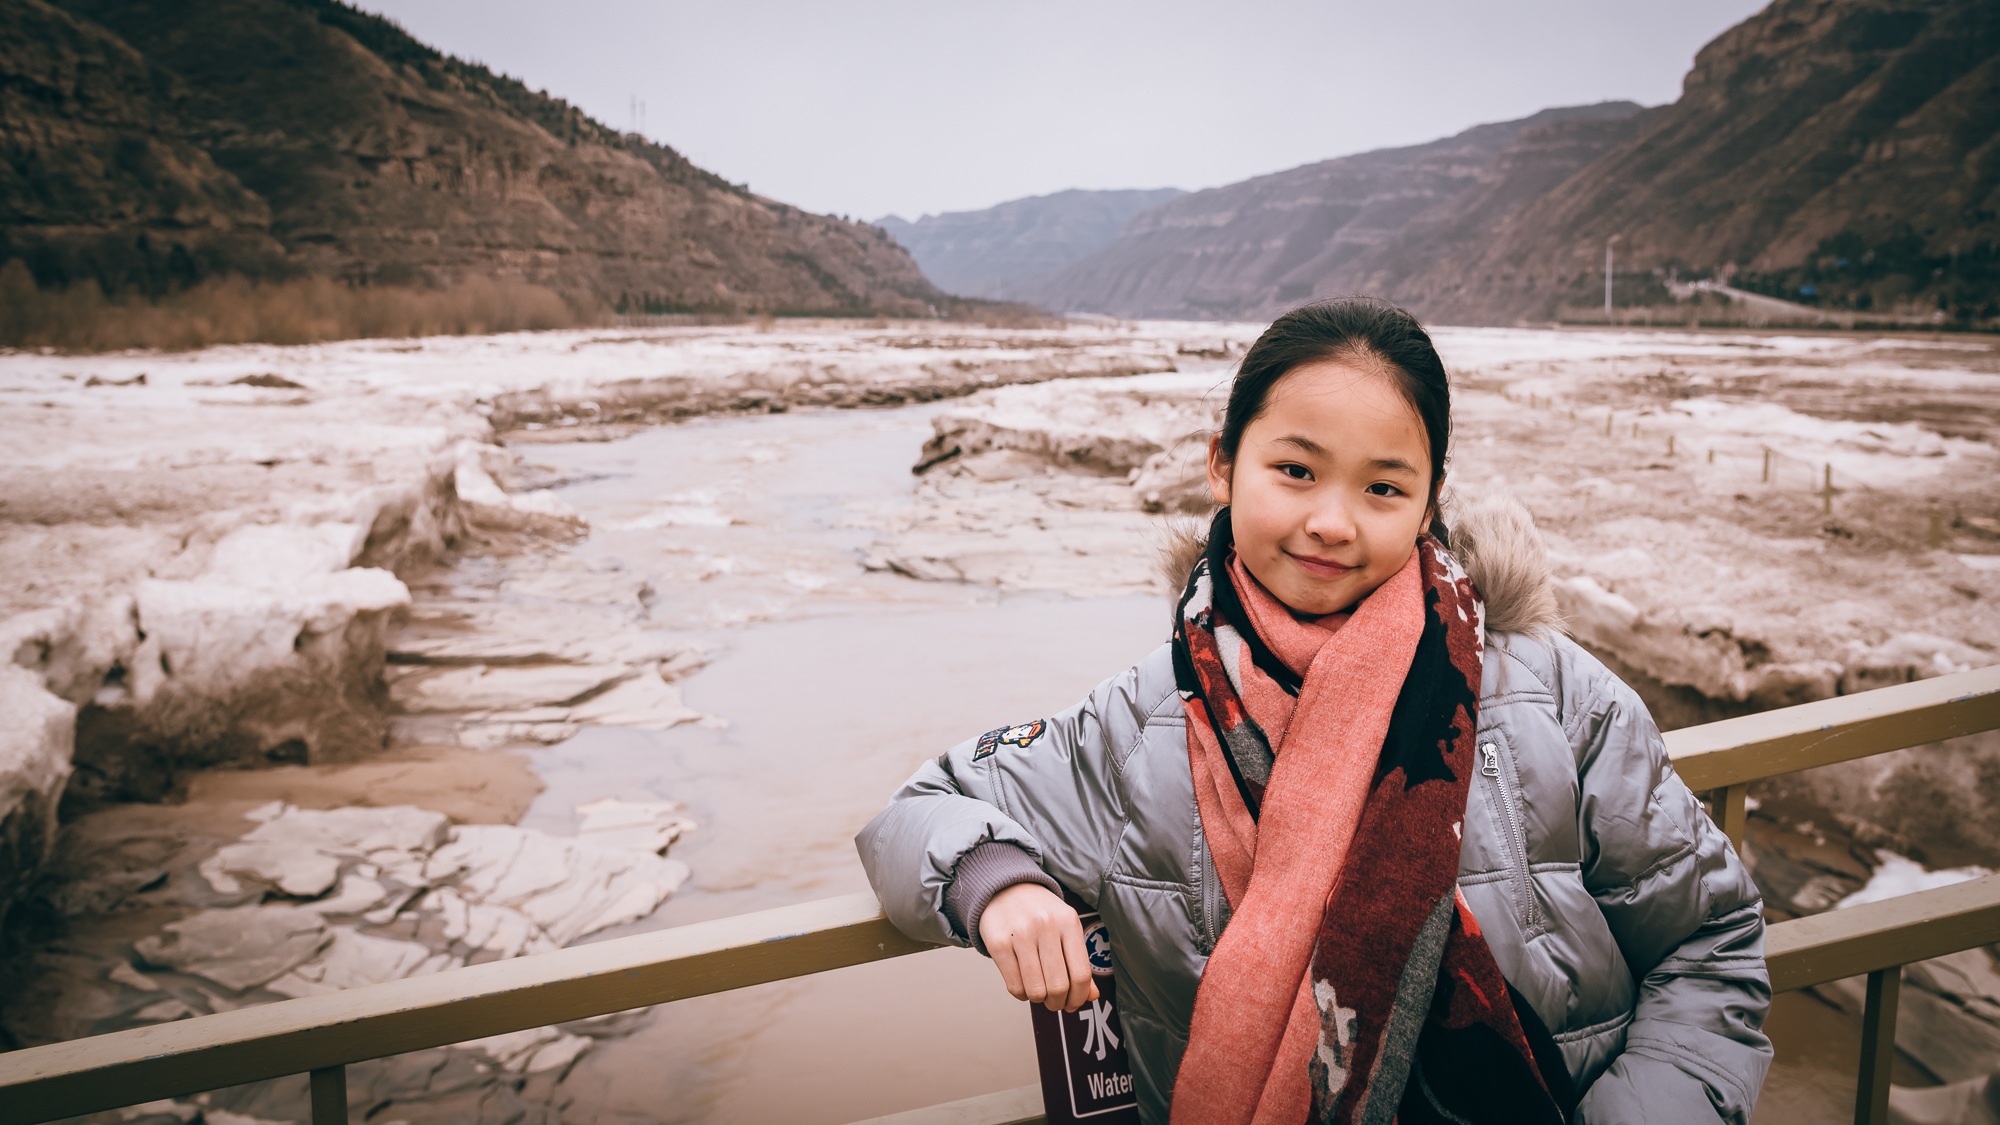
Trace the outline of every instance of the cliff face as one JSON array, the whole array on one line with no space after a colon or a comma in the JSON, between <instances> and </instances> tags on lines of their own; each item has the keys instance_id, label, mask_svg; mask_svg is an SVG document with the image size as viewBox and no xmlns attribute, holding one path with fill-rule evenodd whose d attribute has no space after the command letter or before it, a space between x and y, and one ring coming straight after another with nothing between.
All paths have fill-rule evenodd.
<instances>
[{"instance_id":1,"label":"cliff face","mask_svg":"<svg viewBox=\"0 0 2000 1125\"><path fill-rule=\"evenodd\" d=\"M1055 308L1154 316L1263 317L1316 295L1365 292L1394 299L1432 320L1473 324L1545 319L1602 301L1605 242L1617 235L1617 298L1621 306L1671 301L1660 275L1730 274L1741 288L1835 309L1975 318L2000 317L2000 9L1987 0L1779 0L1702 49L1676 103L1639 112L1624 103L1553 111L1426 145L1343 158L1189 196L1140 216L1117 242L1048 283L1033 298Z\"/></svg>"},{"instance_id":2,"label":"cliff face","mask_svg":"<svg viewBox=\"0 0 2000 1125\"><path fill-rule=\"evenodd\" d=\"M89 279L150 291L226 269L265 276L305 272L377 284L447 284L470 275L531 282L644 310L870 311L920 313L941 296L899 246L874 228L801 212L697 169L672 149L612 131L558 100L430 49L388 22L329 0L225 0L194 6L151 0L0 0L8 30L0 44L8 168L0 190L34 205L10 208L0 232L0 257L23 256L43 284ZM219 241L256 251L204 254L200 248Z\"/></svg>"},{"instance_id":3,"label":"cliff face","mask_svg":"<svg viewBox=\"0 0 2000 1125\"><path fill-rule=\"evenodd\" d=\"M953 293L1004 299L1031 297L1056 273L1114 241L1136 214L1186 194L1178 188L1146 190L1068 191L1010 201L979 211L925 215L913 223L891 215L877 222L905 247L932 280Z\"/></svg>"},{"instance_id":4,"label":"cliff face","mask_svg":"<svg viewBox=\"0 0 2000 1125\"><path fill-rule=\"evenodd\" d=\"M153 289L219 269L266 273L281 265L283 250L266 234L271 214L265 202L181 135L178 114L187 93L115 36L37 0L0 0L0 216L0 259L21 255L52 267L65 256L95 260L122 282Z\"/></svg>"},{"instance_id":5,"label":"cliff face","mask_svg":"<svg viewBox=\"0 0 2000 1125\"><path fill-rule=\"evenodd\" d=\"M1185 196L1137 216L1116 242L1057 276L1032 295L1048 308L1135 316L1251 318L1320 293L1342 292L1357 260L1396 238L1415 219L1493 178L1495 160L1527 130L1563 121L1617 121L1639 111L1633 103L1615 102L1592 106L1552 109L1522 120L1478 126L1434 143L1344 157Z\"/></svg>"},{"instance_id":6,"label":"cliff face","mask_svg":"<svg viewBox=\"0 0 2000 1125\"><path fill-rule=\"evenodd\" d=\"M1322 291L1348 291L1388 295L1428 314L1425 286L1443 262L1455 262L1480 253L1517 212L1545 196L1609 151L1630 139L1661 111L1652 109L1618 119L1563 121L1522 130L1515 143L1502 150L1472 186L1413 219L1393 237L1358 256L1323 284Z\"/></svg>"},{"instance_id":7,"label":"cliff face","mask_svg":"<svg viewBox=\"0 0 2000 1125\"><path fill-rule=\"evenodd\" d=\"M1396 294L1437 317L1470 322L1547 315L1585 291L1601 291L1605 240L1619 234L1619 273L1668 268L1702 272L1735 264L1757 288L1863 308L1917 295L1937 305L1992 302L1994 242L2000 239L2000 9L1982 0L1780 0L1701 50L1677 103L1643 115L1632 138L1494 228L1484 245L1412 276Z\"/></svg>"}]
</instances>

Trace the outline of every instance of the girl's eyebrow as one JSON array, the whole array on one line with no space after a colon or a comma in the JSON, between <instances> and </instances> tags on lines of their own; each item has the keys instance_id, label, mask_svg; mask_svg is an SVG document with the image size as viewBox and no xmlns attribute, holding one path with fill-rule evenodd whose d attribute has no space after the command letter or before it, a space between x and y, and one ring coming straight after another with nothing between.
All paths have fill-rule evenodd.
<instances>
[{"instance_id":1,"label":"girl's eyebrow","mask_svg":"<svg viewBox=\"0 0 2000 1125\"><path fill-rule=\"evenodd\" d=\"M1329 451L1307 437L1296 435L1288 435L1273 439L1274 444L1289 445L1309 455L1324 457L1331 457ZM1420 475L1415 467L1406 461L1396 458L1380 458L1369 461L1367 466L1370 470L1384 472L1394 472L1412 475Z\"/></svg>"}]
</instances>

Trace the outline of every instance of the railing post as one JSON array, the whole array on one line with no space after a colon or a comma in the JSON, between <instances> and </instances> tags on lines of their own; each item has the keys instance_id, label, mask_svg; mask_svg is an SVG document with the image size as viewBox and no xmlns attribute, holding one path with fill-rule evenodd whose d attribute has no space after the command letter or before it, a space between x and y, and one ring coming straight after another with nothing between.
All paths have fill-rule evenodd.
<instances>
[{"instance_id":1,"label":"railing post","mask_svg":"<svg viewBox=\"0 0 2000 1125\"><path fill-rule=\"evenodd\" d=\"M1901 977L1901 965L1871 972L1868 976L1862 1031L1861 1053L1855 1115L1856 1125L1887 1125L1892 1066L1895 1054L1895 1028Z\"/></svg>"},{"instance_id":2,"label":"railing post","mask_svg":"<svg viewBox=\"0 0 2000 1125\"><path fill-rule=\"evenodd\" d=\"M344 1066L337 1065L310 1071L310 1083L311 1125L349 1125Z\"/></svg>"},{"instance_id":3,"label":"railing post","mask_svg":"<svg viewBox=\"0 0 2000 1125\"><path fill-rule=\"evenodd\" d=\"M1741 850L1747 823L1747 808L1748 782L1709 791L1710 816L1737 850Z\"/></svg>"}]
</instances>

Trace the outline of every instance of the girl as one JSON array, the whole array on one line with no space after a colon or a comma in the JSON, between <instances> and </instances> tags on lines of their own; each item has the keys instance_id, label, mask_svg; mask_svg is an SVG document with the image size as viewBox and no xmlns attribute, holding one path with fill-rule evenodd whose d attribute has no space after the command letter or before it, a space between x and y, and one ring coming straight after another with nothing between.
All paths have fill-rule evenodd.
<instances>
[{"instance_id":1,"label":"girl","mask_svg":"<svg viewBox=\"0 0 2000 1125\"><path fill-rule=\"evenodd\" d=\"M1060 898L1065 886L1101 912L1116 952L1115 985L1143 1121L1149 1122L1656 1122L1747 1122L1772 1053L1760 1028L1769 1002L1760 897L1732 849L1669 766L1658 731L1634 692L1559 632L1545 552L1525 510L1502 501L1463 513L1449 532L1438 516L1450 427L1447 377L1427 334L1406 312L1374 301L1309 304L1278 319L1244 357L1208 459L1208 484L1220 509L1190 561L1170 641L1062 715L981 735L923 766L856 841L887 916L916 939L974 945L992 957L1012 995L1068 1011L1096 997L1076 912Z\"/></svg>"}]
</instances>

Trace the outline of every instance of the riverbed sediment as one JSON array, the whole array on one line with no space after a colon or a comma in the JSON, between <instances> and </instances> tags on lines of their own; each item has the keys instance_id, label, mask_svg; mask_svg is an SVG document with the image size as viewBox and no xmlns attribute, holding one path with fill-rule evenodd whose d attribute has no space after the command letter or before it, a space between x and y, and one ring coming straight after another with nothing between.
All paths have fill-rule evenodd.
<instances>
[{"instance_id":1,"label":"riverbed sediment","mask_svg":"<svg viewBox=\"0 0 2000 1125\"><path fill-rule=\"evenodd\" d=\"M495 433L580 429L725 411L772 410L794 401L846 405L944 397L992 384L1170 369L1190 334L873 327L857 331L808 325L789 330L580 332L443 340L78 357L15 353L0 363L0 422L12 437L1 460L0 646L10 654L8 735L0 751L0 838L6 850L0 905L10 902L51 844L60 808L164 797L178 768L277 761L324 762L382 747L387 733L383 629L410 601L402 579L478 530L563 535L572 521L547 490L504 490L494 481L516 461L496 444ZM674 653L629 653L612 676L634 682L631 669ZM414 693L455 674L442 672L398 682ZM605 684L602 680L563 697L533 701L556 706Z\"/></svg>"},{"instance_id":2,"label":"riverbed sediment","mask_svg":"<svg viewBox=\"0 0 2000 1125\"><path fill-rule=\"evenodd\" d=\"M644 422L822 404L847 406L934 399L1029 380L1171 369L1190 333L938 331L936 325L618 332L82 357L16 354L0 358L0 425L17 438L4 452L0 591L0 705L0 908L14 907L6 948L4 1037L17 1047L557 947L648 915L687 879L684 864L662 856L691 824L672 801L585 800L563 835L513 827L540 784L514 749L562 741L585 725L653 729L717 720L681 705L675 681L704 663L702 644L650 617L648 578L576 561L561 548L588 528L510 449L546 436L605 440ZM473 1044L475 1076L434 1083L456 1054L358 1077L377 1104L416 1104L441 1121L496 1098L516 1104L527 1076L566 1069L602 1025ZM276 1111L256 1094L215 1113Z\"/></svg>"}]
</instances>

